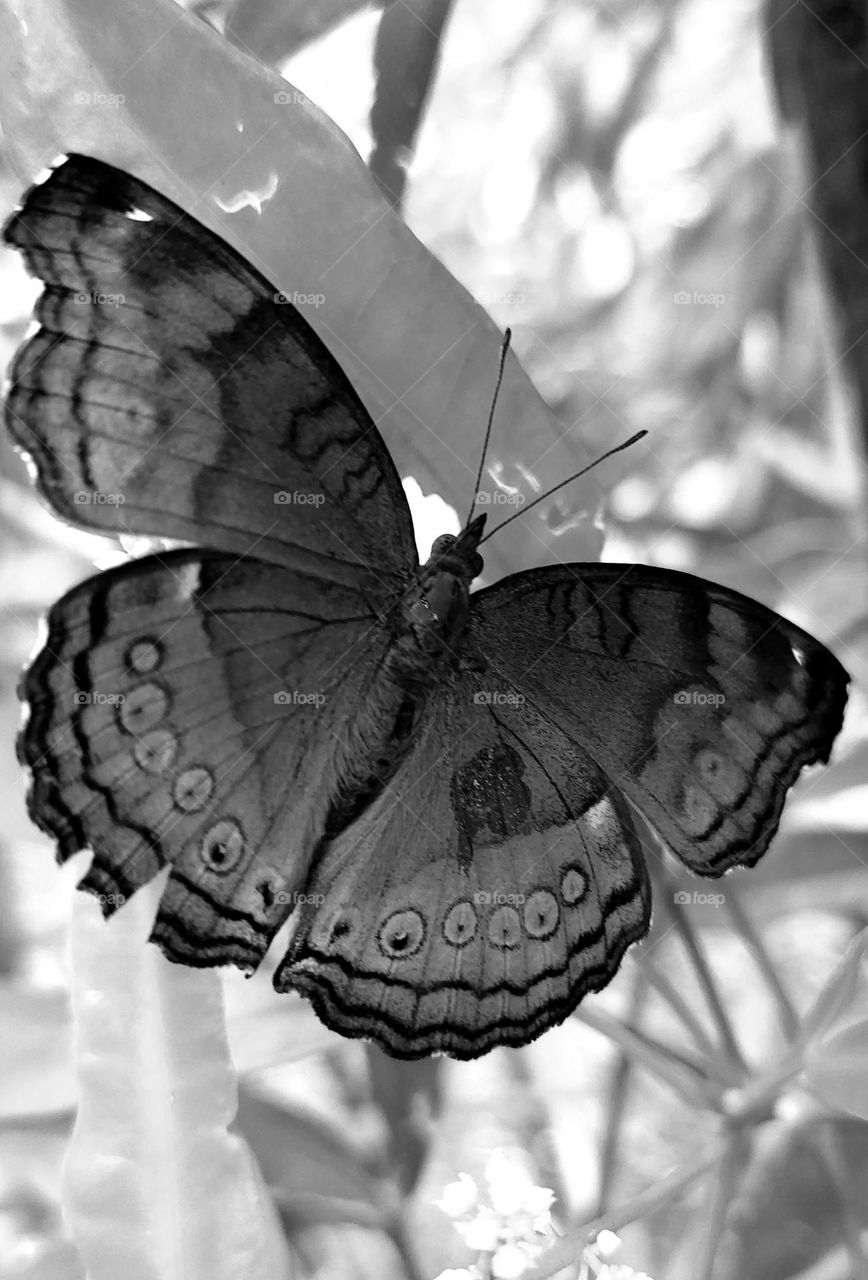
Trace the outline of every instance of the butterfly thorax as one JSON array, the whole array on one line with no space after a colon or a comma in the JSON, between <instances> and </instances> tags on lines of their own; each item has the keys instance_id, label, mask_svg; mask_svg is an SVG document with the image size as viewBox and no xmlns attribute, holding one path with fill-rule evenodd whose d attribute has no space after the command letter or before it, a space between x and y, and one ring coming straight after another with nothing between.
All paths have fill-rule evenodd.
<instances>
[{"instance_id":1,"label":"butterfly thorax","mask_svg":"<svg viewBox=\"0 0 868 1280\"><path fill-rule=\"evenodd\" d=\"M353 749L339 771L340 779L325 826L329 840L351 823L373 800L393 775L412 744L430 692L442 680L444 666L457 660L469 619L469 587L484 565L476 548L486 520L482 515L458 535L444 535L435 541L429 561L417 571L414 580L396 605L390 620L392 634L381 672L376 695L369 696L364 712L353 722Z\"/></svg>"},{"instance_id":2,"label":"butterfly thorax","mask_svg":"<svg viewBox=\"0 0 868 1280\"><path fill-rule=\"evenodd\" d=\"M429 560L418 571L416 581L402 599L397 618L397 632L390 660L390 676L406 688L419 691L439 678L443 664L454 660L459 652L469 618L469 592L472 581L482 571L483 561L477 549L485 523L484 514L473 521L457 536L443 535L435 540Z\"/></svg>"}]
</instances>

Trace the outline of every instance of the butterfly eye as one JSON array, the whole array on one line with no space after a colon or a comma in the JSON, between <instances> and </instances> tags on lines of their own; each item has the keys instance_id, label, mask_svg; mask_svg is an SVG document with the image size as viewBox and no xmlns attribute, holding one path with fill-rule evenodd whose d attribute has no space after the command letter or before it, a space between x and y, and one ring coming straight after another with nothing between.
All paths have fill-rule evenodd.
<instances>
[{"instance_id":1,"label":"butterfly eye","mask_svg":"<svg viewBox=\"0 0 868 1280\"><path fill-rule=\"evenodd\" d=\"M167 730L154 730L145 734L136 742L133 753L137 764L148 774L160 775L170 768L177 752L177 741L173 734Z\"/></svg>"},{"instance_id":2,"label":"butterfly eye","mask_svg":"<svg viewBox=\"0 0 868 1280\"><path fill-rule=\"evenodd\" d=\"M477 926L476 912L470 902L463 900L454 903L445 917L443 924L443 936L448 943L454 946L462 947L469 943L476 934Z\"/></svg>"},{"instance_id":3,"label":"butterfly eye","mask_svg":"<svg viewBox=\"0 0 868 1280\"><path fill-rule=\"evenodd\" d=\"M134 642L129 648L126 654L126 663L129 669L139 674L147 674L157 669L162 662L163 654L162 646L157 641L150 638L143 638Z\"/></svg>"},{"instance_id":4,"label":"butterfly eye","mask_svg":"<svg viewBox=\"0 0 868 1280\"><path fill-rule=\"evenodd\" d=\"M119 716L122 726L131 733L140 736L147 730L155 727L167 712L169 705L169 694L157 683L147 683L134 688L119 705Z\"/></svg>"},{"instance_id":5,"label":"butterfly eye","mask_svg":"<svg viewBox=\"0 0 868 1280\"><path fill-rule=\"evenodd\" d=\"M199 765L183 771L176 780L173 792L174 805L186 813L197 811L204 807L214 787L214 780L210 771Z\"/></svg>"},{"instance_id":6,"label":"butterfly eye","mask_svg":"<svg viewBox=\"0 0 868 1280\"><path fill-rule=\"evenodd\" d=\"M561 878L561 893L564 903L569 906L574 906L579 904L587 893L588 881L583 871L576 866L568 866L564 871Z\"/></svg>"},{"instance_id":7,"label":"butterfly eye","mask_svg":"<svg viewBox=\"0 0 868 1280\"><path fill-rule=\"evenodd\" d=\"M547 890L540 889L532 893L524 905L523 913L526 932L532 938L539 940L550 938L556 931L560 922L560 911L557 901L552 893Z\"/></svg>"},{"instance_id":8,"label":"butterfly eye","mask_svg":"<svg viewBox=\"0 0 868 1280\"><path fill-rule=\"evenodd\" d=\"M493 914L489 922L488 936L491 943L498 948L509 949L517 947L521 940L521 923L518 913L513 906L501 906Z\"/></svg>"},{"instance_id":9,"label":"butterfly eye","mask_svg":"<svg viewBox=\"0 0 868 1280\"><path fill-rule=\"evenodd\" d=\"M244 840L238 824L231 820L221 820L208 831L203 839L201 849L202 859L211 870L224 874L234 868L244 851Z\"/></svg>"},{"instance_id":10,"label":"butterfly eye","mask_svg":"<svg viewBox=\"0 0 868 1280\"><path fill-rule=\"evenodd\" d=\"M378 936L378 942L381 950L390 958L399 959L413 955L421 946L425 936L425 924L420 914L412 910L394 912L381 926Z\"/></svg>"}]
</instances>

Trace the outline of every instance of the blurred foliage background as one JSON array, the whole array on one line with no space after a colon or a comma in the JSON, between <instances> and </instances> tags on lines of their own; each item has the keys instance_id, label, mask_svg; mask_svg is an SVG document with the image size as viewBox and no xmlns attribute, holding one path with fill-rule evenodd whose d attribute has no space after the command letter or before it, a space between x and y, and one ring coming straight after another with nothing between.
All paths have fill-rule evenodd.
<instances>
[{"instance_id":1,"label":"blurred foliage background","mask_svg":"<svg viewBox=\"0 0 868 1280\"><path fill-rule=\"evenodd\" d=\"M342 126L402 206L409 225L501 324L564 428L596 455L642 427L650 436L604 466L606 560L637 560L691 571L751 594L805 626L834 649L857 682L835 766L798 784L777 843L759 868L717 884L727 903L670 907L675 892L709 888L677 873L658 888L655 931L589 1009L523 1051L498 1050L478 1063L401 1063L325 1032L302 1002L271 994L267 974L244 986L227 976L231 1041L241 1076L240 1130L250 1141L274 1196L299 1276L424 1277L478 1260L435 1202L463 1170L483 1188L490 1153L504 1147L533 1184L554 1190L554 1225L564 1232L654 1186L665 1188L652 1210L624 1223L619 1259L662 1280L868 1276L868 1113L860 1102L835 1114L802 1089L781 1099L775 1089L711 1163L690 1171L719 1139L732 1098L779 1058L849 941L868 923L865 673L868 653L865 577L863 423L846 257L830 277L828 241L846 242L825 177L844 149L806 128L812 109L797 56L804 33L755 0L538 0L398 6L441 33L413 63L403 32L381 28L382 10L345 0L244 0L191 6L241 48L277 67ZM121 554L111 543L62 527L38 503L22 462L3 439L0 490L0 718L0 967L4 1033L0 1056L0 1277L78 1277L84 1273L60 1221L58 1172L76 1106L65 941L75 868L55 869L50 846L28 823L13 742L19 715L15 681L34 648L42 611L70 584ZM37 290L14 255L0 255L0 360L5 366L21 339ZM431 498L415 503L423 549L443 527L443 505ZM0 204L9 212L21 194L22 179L0 155ZM524 1274L506 1255L491 1264L488 1275ZM670 1196L663 1181L673 1169L688 1171ZM659 1068L665 1045L675 1067Z\"/></svg>"}]
</instances>

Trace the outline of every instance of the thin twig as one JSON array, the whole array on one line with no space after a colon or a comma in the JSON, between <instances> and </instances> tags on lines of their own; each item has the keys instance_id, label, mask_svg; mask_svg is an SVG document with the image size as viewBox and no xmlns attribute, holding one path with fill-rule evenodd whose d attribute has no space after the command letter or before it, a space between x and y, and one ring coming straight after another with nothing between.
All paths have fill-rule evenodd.
<instances>
[{"instance_id":1,"label":"thin twig","mask_svg":"<svg viewBox=\"0 0 868 1280\"><path fill-rule=\"evenodd\" d=\"M739 1129L730 1131L726 1144L720 1155L717 1168L709 1190L708 1207L701 1220L697 1259L691 1271L699 1280L712 1280L718 1248L726 1228L728 1216L740 1174L750 1149L750 1139L747 1132Z\"/></svg>"},{"instance_id":2,"label":"thin twig","mask_svg":"<svg viewBox=\"0 0 868 1280\"><path fill-rule=\"evenodd\" d=\"M638 1219L646 1216L676 1199L683 1191L714 1166L720 1159L720 1148L706 1154L671 1174L610 1212L588 1221L571 1231L549 1249L530 1270L524 1273L523 1280L546 1280L563 1269L576 1264L584 1248L604 1230L617 1232Z\"/></svg>"},{"instance_id":3,"label":"thin twig","mask_svg":"<svg viewBox=\"0 0 868 1280\"><path fill-rule=\"evenodd\" d=\"M735 1071L727 1060L722 1060L719 1049L667 975L660 970L649 954L641 958L641 966L651 984L689 1032L702 1053L708 1069L713 1071L721 1078L721 1083L732 1086L740 1082L742 1073Z\"/></svg>"},{"instance_id":4,"label":"thin twig","mask_svg":"<svg viewBox=\"0 0 868 1280\"><path fill-rule=\"evenodd\" d=\"M694 1105L715 1110L721 1110L721 1095L705 1074L701 1065L644 1033L624 1025L620 1020L600 1009L582 1006L574 1016L586 1025L606 1036L632 1056L637 1063L672 1087L682 1100L689 1099Z\"/></svg>"},{"instance_id":5,"label":"thin twig","mask_svg":"<svg viewBox=\"0 0 868 1280\"><path fill-rule=\"evenodd\" d=\"M599 1216L605 1211L616 1174L619 1145L634 1064L633 1059L624 1046L619 1046L618 1056L610 1075L606 1101L606 1117L600 1161L599 1187L596 1211ZM646 968L642 966L634 968L630 996L630 1006L627 1017L627 1024L638 1030L649 987L649 976Z\"/></svg>"},{"instance_id":6,"label":"thin twig","mask_svg":"<svg viewBox=\"0 0 868 1280\"><path fill-rule=\"evenodd\" d=\"M782 982L781 977L760 935L743 906L739 894L728 884L725 905L742 937L769 989L770 994L776 1006L784 1033L788 1041L794 1040L800 1028L800 1021L796 1010Z\"/></svg>"},{"instance_id":7,"label":"thin twig","mask_svg":"<svg viewBox=\"0 0 868 1280\"><path fill-rule=\"evenodd\" d=\"M388 1233L402 1261L406 1280L425 1280L427 1273L423 1271L417 1258L413 1241L414 1233L407 1220L407 1208L406 1203L393 1217L389 1225Z\"/></svg>"},{"instance_id":8,"label":"thin twig","mask_svg":"<svg viewBox=\"0 0 868 1280\"><path fill-rule=\"evenodd\" d=\"M732 1066L743 1076L747 1073L747 1067L709 965L702 951L696 934L674 892L670 891L669 896L657 895L664 899L662 904L673 920L694 967L695 973L717 1027L723 1051L728 1057ZM672 884L671 878L665 873L667 881Z\"/></svg>"}]
</instances>

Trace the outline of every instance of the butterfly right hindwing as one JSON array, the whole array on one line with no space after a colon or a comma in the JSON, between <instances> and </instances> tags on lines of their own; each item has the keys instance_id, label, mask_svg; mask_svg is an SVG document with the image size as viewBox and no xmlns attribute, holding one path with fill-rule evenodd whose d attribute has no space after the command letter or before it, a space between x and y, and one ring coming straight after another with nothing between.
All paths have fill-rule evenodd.
<instances>
[{"instance_id":1,"label":"butterfly right hindwing","mask_svg":"<svg viewBox=\"0 0 868 1280\"><path fill-rule=\"evenodd\" d=\"M804 766L826 760L842 722L848 677L838 660L810 635L764 606L733 591L682 573L636 565L588 564L544 568L514 575L472 597L472 635L491 665L524 692L592 756L624 794L646 816L675 854L694 871L715 877L736 864L753 865L765 851L777 827L786 793Z\"/></svg>"}]
</instances>

